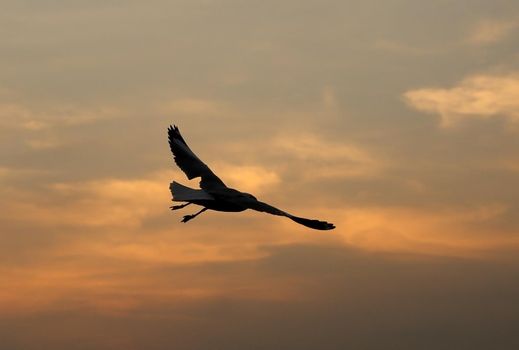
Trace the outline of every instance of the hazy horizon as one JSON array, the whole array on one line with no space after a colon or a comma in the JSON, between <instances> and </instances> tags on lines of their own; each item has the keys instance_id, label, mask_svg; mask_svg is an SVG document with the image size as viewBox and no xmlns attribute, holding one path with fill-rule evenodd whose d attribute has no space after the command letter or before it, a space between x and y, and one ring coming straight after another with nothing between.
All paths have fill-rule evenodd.
<instances>
[{"instance_id":1,"label":"hazy horizon","mask_svg":"<svg viewBox=\"0 0 519 350\"><path fill-rule=\"evenodd\" d=\"M514 326L519 322L519 203L519 47L519 4L509 0L433 1L264 1L256 3L226 0L134 1L5 1L0 18L0 301L0 338L5 349L345 349L489 349L515 349L519 344ZM176 124L191 147L229 186L254 194L259 199L294 214L333 222L336 230L317 232L282 218L256 212L230 213L206 212L187 224L180 223L182 216L197 211L191 206L171 213L169 183L174 180L196 188L174 164L167 142L167 127Z\"/></svg>"}]
</instances>

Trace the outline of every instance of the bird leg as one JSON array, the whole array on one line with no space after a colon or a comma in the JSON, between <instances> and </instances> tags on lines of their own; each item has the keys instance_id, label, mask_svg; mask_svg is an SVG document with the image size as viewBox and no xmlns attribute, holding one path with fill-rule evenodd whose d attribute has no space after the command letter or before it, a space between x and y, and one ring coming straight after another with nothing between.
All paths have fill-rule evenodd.
<instances>
[{"instance_id":1,"label":"bird leg","mask_svg":"<svg viewBox=\"0 0 519 350\"><path fill-rule=\"evenodd\" d=\"M181 221L181 222L185 223L194 218L203 212L207 210L208 209L204 207L198 212L194 214L190 215L185 215Z\"/></svg>"},{"instance_id":2,"label":"bird leg","mask_svg":"<svg viewBox=\"0 0 519 350\"><path fill-rule=\"evenodd\" d=\"M183 208L190 204L193 204L189 202L181 205L179 205L171 206L170 208L171 210L175 210Z\"/></svg>"}]
</instances>

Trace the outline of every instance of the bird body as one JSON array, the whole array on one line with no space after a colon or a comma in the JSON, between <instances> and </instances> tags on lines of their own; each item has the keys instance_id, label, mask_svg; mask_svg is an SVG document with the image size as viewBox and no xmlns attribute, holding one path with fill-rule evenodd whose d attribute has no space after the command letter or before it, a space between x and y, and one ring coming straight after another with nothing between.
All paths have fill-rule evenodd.
<instances>
[{"instance_id":1,"label":"bird body","mask_svg":"<svg viewBox=\"0 0 519 350\"><path fill-rule=\"evenodd\" d=\"M210 192L210 193L205 190L200 189L200 190L190 188L174 181L171 183L170 188L174 201L190 202L216 211L233 212L240 212L246 210L247 206L242 204L240 198L241 192L231 188L226 188L216 189Z\"/></svg>"},{"instance_id":2,"label":"bird body","mask_svg":"<svg viewBox=\"0 0 519 350\"><path fill-rule=\"evenodd\" d=\"M181 135L179 129L175 126L168 127L168 137L170 148L173 154L175 162L186 175L190 179L200 177L200 189L194 189L180 184L174 181L170 185L170 190L173 196L172 201L187 202L182 205L178 205L170 207L173 210L181 209L191 204L195 204L203 207L200 211L194 214L184 216L182 222L187 222L208 209L225 212L239 212L250 209L279 216L285 216L298 223L311 228L321 230L329 230L335 228L333 224L323 221L298 217L283 211L263 202L259 201L252 195L226 186L224 182L215 175L206 164L201 161L191 150Z\"/></svg>"}]
</instances>

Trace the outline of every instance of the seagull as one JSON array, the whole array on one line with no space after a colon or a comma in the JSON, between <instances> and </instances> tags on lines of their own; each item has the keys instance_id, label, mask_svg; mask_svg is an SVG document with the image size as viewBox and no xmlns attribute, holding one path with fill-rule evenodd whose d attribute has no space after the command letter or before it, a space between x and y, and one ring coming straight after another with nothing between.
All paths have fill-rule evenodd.
<instances>
[{"instance_id":1,"label":"seagull","mask_svg":"<svg viewBox=\"0 0 519 350\"><path fill-rule=\"evenodd\" d=\"M191 204L195 204L203 207L201 210L194 214L184 216L181 222L185 223L193 219L208 209L225 212L241 212L247 209L250 209L274 215L287 217L295 222L310 228L320 230L330 230L336 228L333 224L323 221L298 217L276 208L266 203L259 201L253 195L227 187L223 181L203 162L196 155L189 147L181 135L177 126L169 126L168 131L168 137L170 148L173 154L175 163L186 175L189 180L200 177L200 189L194 189L180 184L174 181L170 185L170 190L174 201L187 202L181 205L175 205L170 207L171 210L177 210L185 207Z\"/></svg>"}]
</instances>

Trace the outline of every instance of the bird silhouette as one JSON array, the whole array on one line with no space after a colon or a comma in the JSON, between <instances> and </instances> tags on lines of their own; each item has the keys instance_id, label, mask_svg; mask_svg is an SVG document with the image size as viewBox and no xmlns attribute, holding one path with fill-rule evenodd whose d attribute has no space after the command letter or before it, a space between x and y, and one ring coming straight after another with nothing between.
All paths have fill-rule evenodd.
<instances>
[{"instance_id":1,"label":"bird silhouette","mask_svg":"<svg viewBox=\"0 0 519 350\"><path fill-rule=\"evenodd\" d=\"M185 215L181 221L185 223L193 219L208 209L225 212L239 212L250 209L275 215L287 217L295 222L313 229L322 230L330 230L336 228L333 224L323 221L298 217L276 208L266 203L259 201L253 195L227 187L223 181L203 162L199 159L196 155L189 147L181 135L177 126L170 126L168 129L168 137L170 148L173 154L175 162L190 180L195 178L200 177L200 189L189 188L174 181L170 184L170 190L173 196L172 201L185 202L181 205L170 206L170 210L175 210L183 208L191 204L195 204L203 207L200 211L191 215Z\"/></svg>"}]
</instances>

